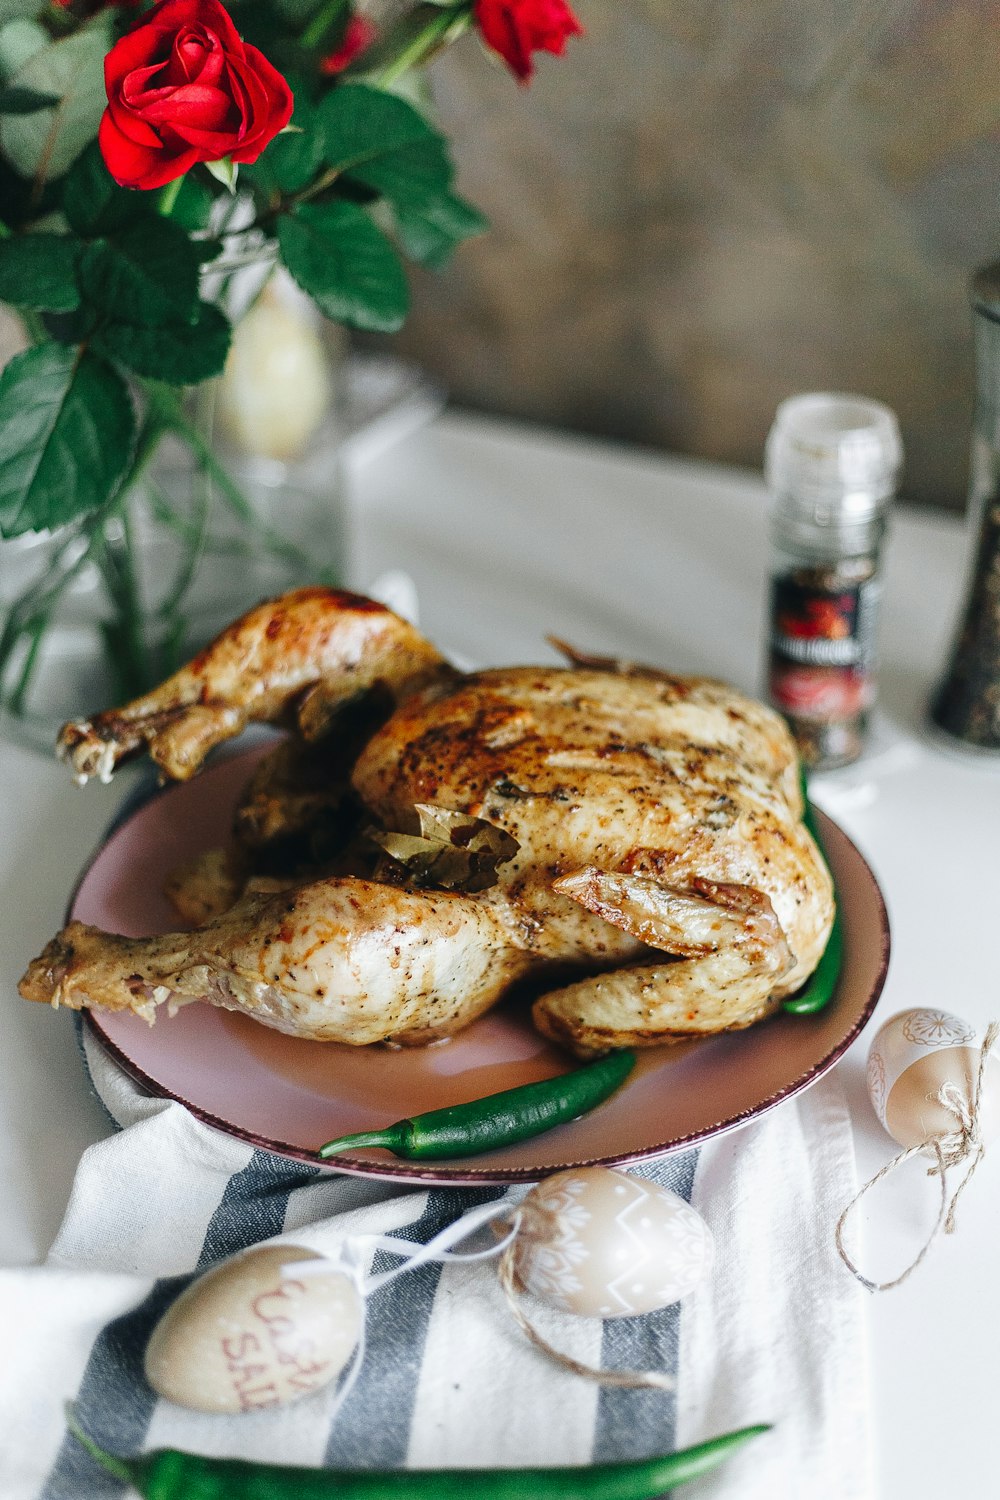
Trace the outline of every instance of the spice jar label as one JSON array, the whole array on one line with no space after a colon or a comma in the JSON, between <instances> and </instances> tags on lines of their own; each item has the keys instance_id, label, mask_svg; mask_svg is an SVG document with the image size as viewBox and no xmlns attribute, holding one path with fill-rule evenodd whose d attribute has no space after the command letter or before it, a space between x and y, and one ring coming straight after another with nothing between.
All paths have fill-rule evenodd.
<instances>
[{"instance_id":1,"label":"spice jar label","mask_svg":"<svg viewBox=\"0 0 1000 1500\"><path fill-rule=\"evenodd\" d=\"M800 568L772 579L769 685L772 700L783 712L810 719L846 718L867 708L873 699L874 624L879 587L875 577L860 581L838 578L834 569Z\"/></svg>"}]
</instances>

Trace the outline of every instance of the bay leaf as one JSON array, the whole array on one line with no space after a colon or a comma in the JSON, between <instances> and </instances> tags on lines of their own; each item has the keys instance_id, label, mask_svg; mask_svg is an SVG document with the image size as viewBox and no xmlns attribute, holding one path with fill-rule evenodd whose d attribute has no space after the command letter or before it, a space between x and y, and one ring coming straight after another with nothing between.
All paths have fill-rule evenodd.
<instances>
[{"instance_id":1,"label":"bay leaf","mask_svg":"<svg viewBox=\"0 0 1000 1500\"><path fill-rule=\"evenodd\" d=\"M496 883L498 867L518 853L519 845L513 837L495 824L469 814L429 804L415 804L420 830L419 835L389 830L369 829L366 836L382 849L385 859L375 878L393 878L412 886L433 886L469 892L487 889Z\"/></svg>"}]
</instances>

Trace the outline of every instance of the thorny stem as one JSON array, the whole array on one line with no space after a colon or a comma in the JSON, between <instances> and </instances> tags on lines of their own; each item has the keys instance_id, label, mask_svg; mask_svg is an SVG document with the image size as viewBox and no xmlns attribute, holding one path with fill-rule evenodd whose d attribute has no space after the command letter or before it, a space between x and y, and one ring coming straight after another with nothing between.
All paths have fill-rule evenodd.
<instances>
[{"instance_id":1,"label":"thorny stem","mask_svg":"<svg viewBox=\"0 0 1000 1500\"><path fill-rule=\"evenodd\" d=\"M168 627L170 654L174 655L183 637L184 623L179 611L182 602L193 582L199 562L204 552L211 497L211 484L204 467L200 467L195 492L195 508L193 522L181 528L180 534L185 536L187 547L167 596L158 609L158 614ZM203 425L214 416L215 392L211 386L202 386L198 393L198 420ZM174 513L165 497L160 494L162 507L171 519L175 519Z\"/></svg>"},{"instance_id":2,"label":"thorny stem","mask_svg":"<svg viewBox=\"0 0 1000 1500\"><path fill-rule=\"evenodd\" d=\"M101 506L84 518L59 549L41 586L35 580L9 607L0 637L0 697L15 714L23 713L25 701L37 663L42 639L57 605L64 592L96 553L107 546L105 526L124 513L129 493L147 467L166 428L151 407L139 437L132 463L111 497ZM3 692L3 681L17 644L26 637L30 642L16 682L8 695ZM127 629L131 629L136 601L133 595L133 615L123 614ZM112 596L121 613L119 598L113 590Z\"/></svg>"},{"instance_id":3,"label":"thorny stem","mask_svg":"<svg viewBox=\"0 0 1000 1500\"><path fill-rule=\"evenodd\" d=\"M97 549L97 561L115 609L116 618L102 627L117 680L119 697L130 697L149 686L152 676L152 666L142 626L143 611L141 595L135 567L135 553L132 521L129 506L125 503L120 512L121 538L110 535L107 526L101 530L102 545Z\"/></svg>"},{"instance_id":4,"label":"thorny stem","mask_svg":"<svg viewBox=\"0 0 1000 1500\"><path fill-rule=\"evenodd\" d=\"M308 186L294 195L295 204L305 202L323 192L335 182L340 174L339 169L330 168Z\"/></svg>"},{"instance_id":5,"label":"thorny stem","mask_svg":"<svg viewBox=\"0 0 1000 1500\"><path fill-rule=\"evenodd\" d=\"M160 190L157 208L160 216L168 216L171 212L181 191L185 179L183 174L167 184Z\"/></svg>"},{"instance_id":6,"label":"thorny stem","mask_svg":"<svg viewBox=\"0 0 1000 1500\"><path fill-rule=\"evenodd\" d=\"M43 636L48 622L48 610L47 612L30 622L25 632L30 638L29 648L16 685L11 695L10 701L11 711L18 716L23 712L24 700L27 689L34 671Z\"/></svg>"},{"instance_id":7,"label":"thorny stem","mask_svg":"<svg viewBox=\"0 0 1000 1500\"><path fill-rule=\"evenodd\" d=\"M244 494L219 461L208 439L187 419L179 403L166 396L160 395L161 411L173 432L185 442L217 489L222 499L246 525L262 538L275 556L309 573L317 573L314 561L309 555L276 533L262 521ZM322 582L322 570L317 575Z\"/></svg>"},{"instance_id":8,"label":"thorny stem","mask_svg":"<svg viewBox=\"0 0 1000 1500\"><path fill-rule=\"evenodd\" d=\"M428 62L435 53L450 40L456 39L471 22L472 0L462 0L458 5L438 8L425 27L393 57L369 76L372 83L381 88L388 88L409 70Z\"/></svg>"},{"instance_id":9,"label":"thorny stem","mask_svg":"<svg viewBox=\"0 0 1000 1500\"><path fill-rule=\"evenodd\" d=\"M305 49L311 51L318 47L326 35L347 10L347 0L328 0L308 25L301 37L301 46Z\"/></svg>"},{"instance_id":10,"label":"thorny stem","mask_svg":"<svg viewBox=\"0 0 1000 1500\"><path fill-rule=\"evenodd\" d=\"M90 518L86 525L76 530L60 551L50 571L51 582L40 592L34 584L15 600L8 612L0 639L0 686L11 657L19 642L25 636L31 637L28 653L8 700L11 710L16 713L23 712L24 702L37 661L38 650L52 613L61 595L90 559L98 542L102 524L114 510L114 501ZM68 561L82 537L86 539L82 550Z\"/></svg>"}]
</instances>

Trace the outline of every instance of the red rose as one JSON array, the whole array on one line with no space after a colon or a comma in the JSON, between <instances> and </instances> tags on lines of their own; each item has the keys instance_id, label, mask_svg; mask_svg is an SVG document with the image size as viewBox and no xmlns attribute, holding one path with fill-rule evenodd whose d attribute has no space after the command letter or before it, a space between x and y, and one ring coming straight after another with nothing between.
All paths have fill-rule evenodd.
<instances>
[{"instance_id":1,"label":"red rose","mask_svg":"<svg viewBox=\"0 0 1000 1500\"><path fill-rule=\"evenodd\" d=\"M294 101L287 83L257 48L242 42L221 0L164 0L112 48L105 60L105 82L109 102L99 128L99 147L111 175L122 187L155 189L185 174L195 164L229 157L235 162L253 162L290 119Z\"/></svg>"},{"instance_id":2,"label":"red rose","mask_svg":"<svg viewBox=\"0 0 1000 1500\"><path fill-rule=\"evenodd\" d=\"M320 61L320 72L325 75L334 75L342 71L372 44L378 33L376 26L367 18L357 15L351 15L338 48Z\"/></svg>"},{"instance_id":3,"label":"red rose","mask_svg":"<svg viewBox=\"0 0 1000 1500\"><path fill-rule=\"evenodd\" d=\"M564 0L475 0L475 17L485 42L502 57L521 82L527 82L533 74L532 53L539 50L561 55L569 36L583 34L583 29Z\"/></svg>"}]
</instances>

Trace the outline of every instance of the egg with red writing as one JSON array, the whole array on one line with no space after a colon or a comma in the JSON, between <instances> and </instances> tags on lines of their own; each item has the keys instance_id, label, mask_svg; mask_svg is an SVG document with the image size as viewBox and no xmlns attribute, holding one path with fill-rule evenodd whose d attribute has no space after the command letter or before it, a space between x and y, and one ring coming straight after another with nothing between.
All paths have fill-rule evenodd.
<instances>
[{"instance_id":1,"label":"egg with red writing","mask_svg":"<svg viewBox=\"0 0 1000 1500\"><path fill-rule=\"evenodd\" d=\"M942 1010L915 1008L888 1018L871 1043L867 1066L867 1084L875 1112L888 1133L904 1148L919 1146L952 1134L961 1128L963 1111L967 1119L975 1096L981 1058L982 1039L974 1026L962 1018ZM979 1124L984 1142L1000 1134L1000 1061L994 1052L986 1062L979 1108Z\"/></svg>"},{"instance_id":2,"label":"egg with red writing","mask_svg":"<svg viewBox=\"0 0 1000 1500\"><path fill-rule=\"evenodd\" d=\"M298 1246L272 1245L253 1248L212 1268L186 1288L156 1325L145 1352L146 1380L160 1396L197 1411L228 1414L286 1405L328 1384L345 1368L359 1340L363 1314L363 1300L352 1278L336 1268L295 1278L294 1263L319 1261L315 1252Z\"/></svg>"},{"instance_id":3,"label":"egg with red writing","mask_svg":"<svg viewBox=\"0 0 1000 1500\"><path fill-rule=\"evenodd\" d=\"M512 1253L516 1280L524 1289L556 1307L579 1315L613 1318L647 1313L675 1302L696 1287L708 1273L714 1256L711 1232L697 1211L676 1193L644 1179L600 1166L561 1170L533 1187L522 1201Z\"/></svg>"}]
</instances>

